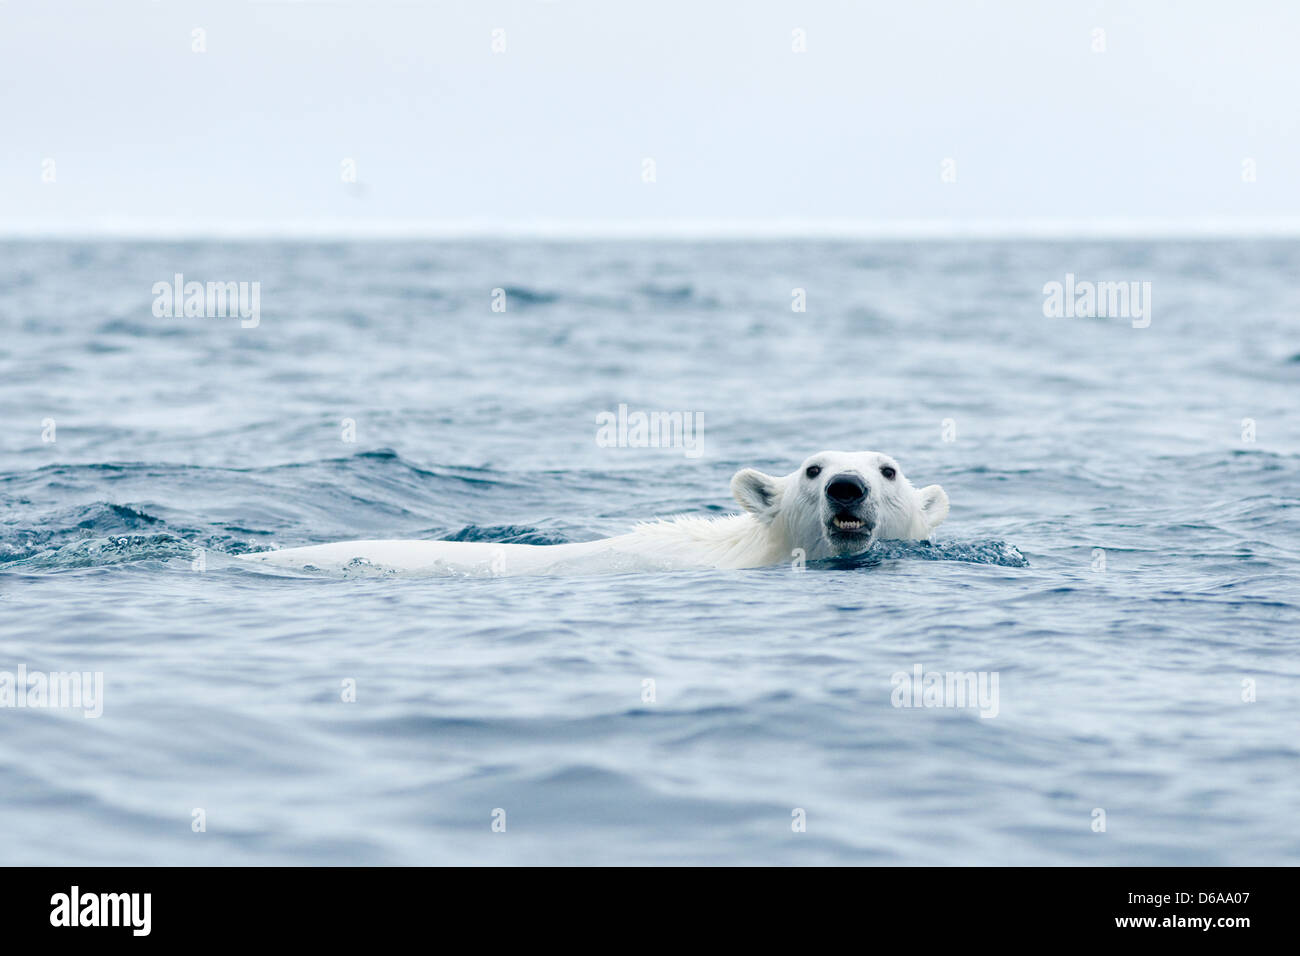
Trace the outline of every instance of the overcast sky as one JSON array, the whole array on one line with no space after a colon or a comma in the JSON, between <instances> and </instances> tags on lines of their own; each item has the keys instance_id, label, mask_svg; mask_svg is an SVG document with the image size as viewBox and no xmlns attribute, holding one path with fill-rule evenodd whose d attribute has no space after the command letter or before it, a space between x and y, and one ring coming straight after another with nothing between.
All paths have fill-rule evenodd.
<instances>
[{"instance_id":1,"label":"overcast sky","mask_svg":"<svg viewBox=\"0 0 1300 956\"><path fill-rule=\"evenodd\" d=\"M183 2L179 0L0 0L0 231L151 228L161 222L198 230L303 222L357 230L465 224L797 221L896 224L909 221L1196 220L1282 224L1300 222L1300 4L1277 2L1041 2L842 2L531 0L515 2ZM357 183L344 182L344 160L355 162ZM493 51L494 30L504 31L504 52ZM794 52L797 29L806 37L806 52ZM194 52L198 28L207 52Z\"/></svg>"}]
</instances>

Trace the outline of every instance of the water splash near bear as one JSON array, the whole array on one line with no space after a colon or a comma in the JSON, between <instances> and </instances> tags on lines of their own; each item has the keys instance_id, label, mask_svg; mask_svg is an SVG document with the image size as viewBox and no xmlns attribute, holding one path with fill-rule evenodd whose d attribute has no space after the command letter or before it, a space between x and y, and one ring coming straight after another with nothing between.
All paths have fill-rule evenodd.
<instances>
[{"instance_id":1,"label":"water splash near bear","mask_svg":"<svg viewBox=\"0 0 1300 956\"><path fill-rule=\"evenodd\" d=\"M870 568L893 560L912 560L956 562L1019 568L1029 567L1029 562L1016 546L1001 540L963 542L947 541L942 542L922 541L878 541L867 552L847 558L826 560L816 564L846 568Z\"/></svg>"}]
</instances>

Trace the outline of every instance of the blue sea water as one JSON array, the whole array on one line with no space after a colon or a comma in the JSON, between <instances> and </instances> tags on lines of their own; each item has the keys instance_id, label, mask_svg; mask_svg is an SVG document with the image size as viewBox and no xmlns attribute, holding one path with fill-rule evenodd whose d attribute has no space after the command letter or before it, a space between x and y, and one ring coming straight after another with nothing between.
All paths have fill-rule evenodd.
<instances>
[{"instance_id":1,"label":"blue sea water","mask_svg":"<svg viewBox=\"0 0 1300 956\"><path fill-rule=\"evenodd\" d=\"M1297 242L67 242L0 244L0 671L103 673L102 717L67 708L0 708L0 863L37 864L768 864L1293 864L1300 861L1300 352ZM729 512L728 478L745 465L783 474L820 449L884 450L920 485L942 483L953 506L933 545L887 545L857 561L755 570L484 578L271 574L233 559L235 553L355 538L436 538L543 543L594 539L656 515ZM1077 279L1151 282L1151 320L1044 317L1044 284ZM188 281L259 281L261 319L155 317L153 285L179 273ZM703 414L702 453L598 445L596 416L618 408ZM922 672L997 675L997 709L897 706L895 675Z\"/></svg>"}]
</instances>

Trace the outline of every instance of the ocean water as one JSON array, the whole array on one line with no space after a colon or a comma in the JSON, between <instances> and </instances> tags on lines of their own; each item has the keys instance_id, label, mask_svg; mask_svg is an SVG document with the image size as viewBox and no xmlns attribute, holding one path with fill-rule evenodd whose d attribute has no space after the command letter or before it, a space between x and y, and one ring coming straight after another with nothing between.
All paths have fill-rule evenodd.
<instances>
[{"instance_id":1,"label":"ocean water","mask_svg":"<svg viewBox=\"0 0 1300 956\"><path fill-rule=\"evenodd\" d=\"M0 864L162 864L1292 864L1300 862L1300 334L1300 242L261 242L0 244L0 671L102 673L101 716L73 707L0 707ZM933 544L883 545L860 560L754 570L493 578L268 573L232 558L249 550L375 537L562 543L613 534L646 517L729 512L728 479L741 466L783 474L822 448L891 453L917 485L943 484L953 508ZM1045 283L1090 280L1151 282L1150 320L1044 316ZM153 286L180 273L189 281L259 282L259 319L155 316ZM702 415L701 449L601 447L596 417L618 408ZM904 706L917 674L982 674L997 706Z\"/></svg>"}]
</instances>

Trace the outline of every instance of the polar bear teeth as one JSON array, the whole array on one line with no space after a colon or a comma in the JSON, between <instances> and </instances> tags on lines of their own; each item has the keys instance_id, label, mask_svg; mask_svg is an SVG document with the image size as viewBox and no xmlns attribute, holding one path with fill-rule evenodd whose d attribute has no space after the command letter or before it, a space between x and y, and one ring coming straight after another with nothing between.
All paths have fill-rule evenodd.
<instances>
[{"instance_id":1,"label":"polar bear teeth","mask_svg":"<svg viewBox=\"0 0 1300 956\"><path fill-rule=\"evenodd\" d=\"M840 530L857 530L861 529L863 525L863 521L843 519L838 517L833 520L836 528Z\"/></svg>"}]
</instances>

